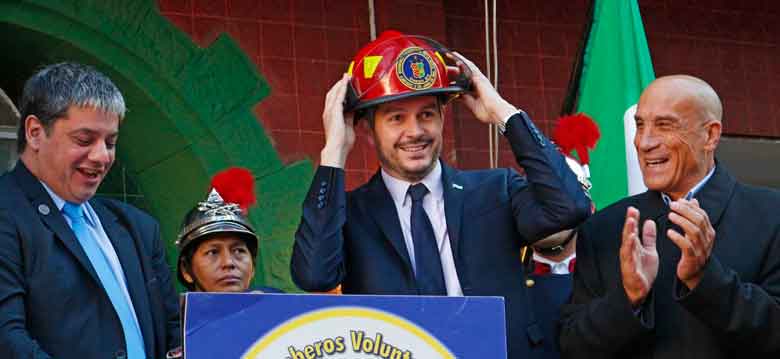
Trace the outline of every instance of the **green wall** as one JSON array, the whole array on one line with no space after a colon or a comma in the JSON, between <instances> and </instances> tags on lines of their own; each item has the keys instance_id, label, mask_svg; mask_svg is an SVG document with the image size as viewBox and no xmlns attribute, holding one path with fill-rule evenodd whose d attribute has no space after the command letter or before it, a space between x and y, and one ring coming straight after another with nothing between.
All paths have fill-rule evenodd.
<instances>
[{"instance_id":1,"label":"green wall","mask_svg":"<svg viewBox=\"0 0 780 359\"><path fill-rule=\"evenodd\" d=\"M0 86L19 90L24 80L39 66L58 61L75 61L93 65L113 79L124 93L129 112L121 128L116 172L124 168L124 173L113 173L100 191L112 193L121 190L143 194L134 201L160 220L163 240L167 243L169 263L174 263L176 251L173 244L182 217L199 200L205 198L210 177L224 168L238 166L249 168L256 177L258 205L250 210L250 217L261 239L256 283L275 286L288 290L295 290L289 278L289 260L294 232L300 216L300 205L312 176L312 166L308 160L284 165L251 110L257 102L269 94L270 88L234 41L226 35L221 36L207 48L201 49L160 15L153 0L102 0L18 1L0 0L0 46L5 54L0 60Z\"/></svg>"}]
</instances>

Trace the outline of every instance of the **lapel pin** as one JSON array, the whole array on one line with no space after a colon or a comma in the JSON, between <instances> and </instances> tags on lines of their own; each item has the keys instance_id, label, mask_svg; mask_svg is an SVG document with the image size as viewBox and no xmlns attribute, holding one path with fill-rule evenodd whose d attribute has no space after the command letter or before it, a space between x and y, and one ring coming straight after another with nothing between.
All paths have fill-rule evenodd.
<instances>
[{"instance_id":1,"label":"lapel pin","mask_svg":"<svg viewBox=\"0 0 780 359\"><path fill-rule=\"evenodd\" d=\"M50 208L45 204L40 204L37 208L39 213L45 216L49 214L50 212Z\"/></svg>"},{"instance_id":2,"label":"lapel pin","mask_svg":"<svg viewBox=\"0 0 780 359\"><path fill-rule=\"evenodd\" d=\"M453 182L452 187L459 190L462 190L463 188L462 186L454 183Z\"/></svg>"}]
</instances>

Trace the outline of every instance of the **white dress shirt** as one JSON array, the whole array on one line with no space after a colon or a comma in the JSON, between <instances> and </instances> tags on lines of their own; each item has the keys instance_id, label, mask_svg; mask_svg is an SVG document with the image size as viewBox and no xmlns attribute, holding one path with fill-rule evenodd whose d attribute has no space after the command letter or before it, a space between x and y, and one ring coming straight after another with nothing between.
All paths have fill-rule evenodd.
<instances>
[{"instance_id":1,"label":"white dress shirt","mask_svg":"<svg viewBox=\"0 0 780 359\"><path fill-rule=\"evenodd\" d=\"M141 328L137 318L136 312L126 284L126 279L121 264L110 240L104 230L99 218L89 203L84 201L83 206L85 213L85 217L88 229L91 233L92 238L95 238L101 250L108 261L114 275L116 277L133 315L137 327ZM41 181L41 183L48 193L59 211L61 212L64 206L66 201L53 192L46 184ZM67 216L63 216L70 227L72 228L71 220Z\"/></svg>"},{"instance_id":2,"label":"white dress shirt","mask_svg":"<svg viewBox=\"0 0 780 359\"><path fill-rule=\"evenodd\" d=\"M441 166L437 160L434 168L421 182L429 189L429 194L423 198L423 207L432 225L440 256L445 284L448 296L464 296L457 274L447 229L444 204ZM410 221L412 201L407 192L409 187L417 183L412 183L392 177L382 168L381 172L382 178L395 204L406 247L414 269L416 261Z\"/></svg>"},{"instance_id":3,"label":"white dress shirt","mask_svg":"<svg viewBox=\"0 0 780 359\"><path fill-rule=\"evenodd\" d=\"M534 261L546 264L550 266L550 273L555 274L561 275L570 274L569 265L572 260L576 258L576 253L573 253L568 257L562 261L558 262L553 261L534 253L533 258Z\"/></svg>"}]
</instances>

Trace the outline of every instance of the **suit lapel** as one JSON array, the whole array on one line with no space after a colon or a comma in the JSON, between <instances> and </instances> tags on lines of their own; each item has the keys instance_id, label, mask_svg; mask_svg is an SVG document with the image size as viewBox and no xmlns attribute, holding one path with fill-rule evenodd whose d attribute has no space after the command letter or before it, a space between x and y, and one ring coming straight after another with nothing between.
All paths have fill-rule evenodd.
<instances>
[{"instance_id":1,"label":"suit lapel","mask_svg":"<svg viewBox=\"0 0 780 359\"><path fill-rule=\"evenodd\" d=\"M681 229L670 221L668 216L670 212L668 206L662 199L660 192L654 191L645 191L646 200L644 208L640 207L641 218L638 224L638 231L641 235L643 226L646 219L653 219L657 226L657 237L656 242L657 250L661 263L658 276L672 281L681 254L679 248L667 237L666 233L668 229L673 229L681 233Z\"/></svg>"},{"instance_id":2,"label":"suit lapel","mask_svg":"<svg viewBox=\"0 0 780 359\"><path fill-rule=\"evenodd\" d=\"M89 201L100 220L102 226L114 249L122 267L128 291L130 295L144 340L147 353L153 353L153 333L151 313L144 308L150 308L143 274L141 270L141 260L136 249L136 244L125 228L121 226L116 215L98 201L93 200Z\"/></svg>"},{"instance_id":3,"label":"suit lapel","mask_svg":"<svg viewBox=\"0 0 780 359\"><path fill-rule=\"evenodd\" d=\"M696 195L694 196L698 201L707 214L713 227L716 228L724 211L728 204L736 185L736 180L724 169L722 164L717 164L715 171L712 176Z\"/></svg>"},{"instance_id":4,"label":"suit lapel","mask_svg":"<svg viewBox=\"0 0 780 359\"><path fill-rule=\"evenodd\" d=\"M455 261L457 262L458 258L460 239L460 231L463 214L464 199L466 190L458 178L458 171L444 164L441 160L442 170L442 175L445 215L447 230Z\"/></svg>"},{"instance_id":5,"label":"suit lapel","mask_svg":"<svg viewBox=\"0 0 780 359\"><path fill-rule=\"evenodd\" d=\"M679 233L685 233L682 229L670 221L668 217L670 211L668 206L663 201L659 192L649 191L644 194L647 206L642 211L642 218L639 228L640 232L645 218L654 219L658 225L658 237L657 246L661 259L670 263L675 269L681 255L680 249L666 236L667 229L673 229ZM719 164L711 177L694 197L699 201L701 207L707 214L713 227L717 228L718 224L735 188L736 180Z\"/></svg>"},{"instance_id":6,"label":"suit lapel","mask_svg":"<svg viewBox=\"0 0 780 359\"><path fill-rule=\"evenodd\" d=\"M665 218L669 212L668 207L663 201L660 192L652 191L646 191L640 195L641 197L637 199L638 203L633 205L640 210L640 216L639 229L640 233L645 220L650 219L654 220L657 223Z\"/></svg>"},{"instance_id":7,"label":"suit lapel","mask_svg":"<svg viewBox=\"0 0 780 359\"><path fill-rule=\"evenodd\" d=\"M391 243L396 252L402 259L408 271L412 274L412 266L401 228L397 210L390 194L386 187L379 171L372 178L368 184L366 197L367 203L363 203L365 212L370 214L378 225L385 236Z\"/></svg>"},{"instance_id":8,"label":"suit lapel","mask_svg":"<svg viewBox=\"0 0 780 359\"><path fill-rule=\"evenodd\" d=\"M77 260L94 281L100 285L100 282L92 265L72 230L65 220L64 215L60 212L47 192L40 182L26 167L21 161L18 161L12 173L16 181L29 200L32 206L37 212L42 222L54 233L56 238L62 242L64 246Z\"/></svg>"}]
</instances>

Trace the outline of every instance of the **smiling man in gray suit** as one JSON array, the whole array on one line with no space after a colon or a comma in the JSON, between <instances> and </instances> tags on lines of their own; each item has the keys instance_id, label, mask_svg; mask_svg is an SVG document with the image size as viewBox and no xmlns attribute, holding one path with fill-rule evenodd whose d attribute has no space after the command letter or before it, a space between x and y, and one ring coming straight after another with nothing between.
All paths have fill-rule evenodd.
<instances>
[{"instance_id":1,"label":"smiling man in gray suit","mask_svg":"<svg viewBox=\"0 0 780 359\"><path fill-rule=\"evenodd\" d=\"M156 220L123 202L92 198L114 162L119 126L126 110L122 94L109 79L89 66L61 62L42 69L27 81L20 104L21 116L18 140L20 159L13 170L0 178L0 327L0 358L162 358L167 350L180 344L177 298L170 277Z\"/></svg>"}]
</instances>

